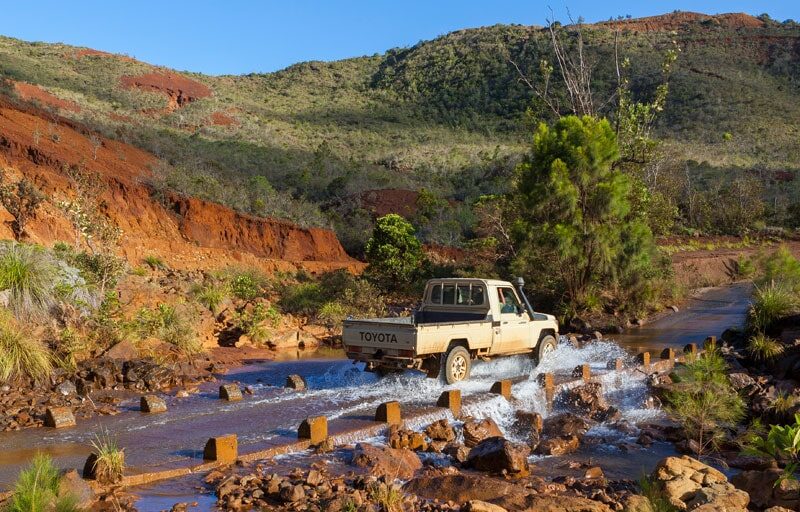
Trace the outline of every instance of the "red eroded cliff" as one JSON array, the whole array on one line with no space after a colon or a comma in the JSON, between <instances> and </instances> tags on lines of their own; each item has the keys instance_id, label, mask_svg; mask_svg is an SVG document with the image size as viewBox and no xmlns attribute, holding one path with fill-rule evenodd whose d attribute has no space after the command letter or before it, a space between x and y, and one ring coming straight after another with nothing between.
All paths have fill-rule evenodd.
<instances>
[{"instance_id":1,"label":"red eroded cliff","mask_svg":"<svg viewBox=\"0 0 800 512\"><path fill-rule=\"evenodd\" d=\"M313 272L341 268L357 271L363 265L347 255L332 231L323 229L305 229L285 221L261 218L245 215L218 204L174 194L158 201L154 198L148 182L158 161L153 155L129 145L101 137L78 124L43 113L33 107L16 105L0 99L0 165L12 179L25 176L47 195L48 201L37 211L37 218L29 222L27 232L31 241L47 245L60 241L75 242L75 231L58 206L59 202L73 197L75 193L67 172L69 166L80 166L97 175L104 183L102 196L105 213L123 232L119 252L136 266L145 255L157 255L174 268L218 268L230 265L253 265L267 270L303 268ZM0 238L11 238L10 215L0 207Z\"/></svg>"}]
</instances>

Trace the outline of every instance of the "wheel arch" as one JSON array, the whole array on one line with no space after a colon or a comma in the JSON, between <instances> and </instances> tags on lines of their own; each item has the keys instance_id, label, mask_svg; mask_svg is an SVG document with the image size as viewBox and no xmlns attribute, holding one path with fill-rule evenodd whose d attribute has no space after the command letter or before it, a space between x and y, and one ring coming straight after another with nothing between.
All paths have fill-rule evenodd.
<instances>
[{"instance_id":1,"label":"wheel arch","mask_svg":"<svg viewBox=\"0 0 800 512\"><path fill-rule=\"evenodd\" d=\"M469 352L472 357L474 357L473 351L469 345L469 340L466 338L456 338L449 341L445 354L449 353L454 347L459 346L464 347Z\"/></svg>"}]
</instances>

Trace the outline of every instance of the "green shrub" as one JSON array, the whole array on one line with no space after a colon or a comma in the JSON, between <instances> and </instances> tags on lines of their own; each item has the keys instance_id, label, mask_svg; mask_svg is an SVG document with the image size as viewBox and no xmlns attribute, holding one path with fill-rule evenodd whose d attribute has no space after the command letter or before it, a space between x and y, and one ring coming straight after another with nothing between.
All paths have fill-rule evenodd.
<instances>
[{"instance_id":1,"label":"green shrub","mask_svg":"<svg viewBox=\"0 0 800 512\"><path fill-rule=\"evenodd\" d=\"M321 307L317 316L329 328L333 328L341 324L348 316L345 306L339 302L335 301L327 302Z\"/></svg>"},{"instance_id":2,"label":"green shrub","mask_svg":"<svg viewBox=\"0 0 800 512\"><path fill-rule=\"evenodd\" d=\"M310 316L315 315L325 302L326 297L320 284L313 282L303 282L294 284L286 285L282 291L279 303L282 310L288 313L306 315Z\"/></svg>"},{"instance_id":3,"label":"green shrub","mask_svg":"<svg viewBox=\"0 0 800 512\"><path fill-rule=\"evenodd\" d=\"M367 490L370 501L379 504L381 512L400 512L404 509L402 507L403 495L401 491L393 485L375 482Z\"/></svg>"},{"instance_id":4,"label":"green shrub","mask_svg":"<svg viewBox=\"0 0 800 512\"><path fill-rule=\"evenodd\" d=\"M771 361L783 353L785 348L781 342L762 333L758 332L748 340L747 351L756 361Z\"/></svg>"},{"instance_id":5,"label":"green shrub","mask_svg":"<svg viewBox=\"0 0 800 512\"><path fill-rule=\"evenodd\" d=\"M737 259L736 266L736 274L738 278L743 279L750 279L755 275L756 271L756 266L753 260L741 254Z\"/></svg>"},{"instance_id":6,"label":"green shrub","mask_svg":"<svg viewBox=\"0 0 800 512\"><path fill-rule=\"evenodd\" d=\"M800 467L800 414L795 414L794 424L786 425L771 425L769 432L765 435L752 434L747 441L745 452L754 455L773 458L777 462L785 467L782 479L795 479L794 474Z\"/></svg>"},{"instance_id":7,"label":"green shrub","mask_svg":"<svg viewBox=\"0 0 800 512\"><path fill-rule=\"evenodd\" d=\"M52 368L52 359L49 349L40 339L36 338L31 329L22 329L9 314L0 313L0 379L7 380L26 376L36 380L41 380L48 376Z\"/></svg>"},{"instance_id":8,"label":"green shrub","mask_svg":"<svg viewBox=\"0 0 800 512\"><path fill-rule=\"evenodd\" d=\"M265 277L260 273L253 270L241 271L234 274L230 280L230 289L232 294L239 299L249 301L259 297L263 296L267 282Z\"/></svg>"},{"instance_id":9,"label":"green shrub","mask_svg":"<svg viewBox=\"0 0 800 512\"><path fill-rule=\"evenodd\" d=\"M59 496L59 488L60 474L59 469L55 467L49 456L37 452L29 467L21 472L14 487L14 492L7 505L7 512L75 512L80 510L77 506L77 498L69 494Z\"/></svg>"},{"instance_id":10,"label":"green shrub","mask_svg":"<svg viewBox=\"0 0 800 512\"><path fill-rule=\"evenodd\" d=\"M262 303L256 303L249 312L245 310L238 314L236 321L237 327L241 330L256 343L263 343L269 337L271 330L277 328L280 323L280 313L272 306L267 307Z\"/></svg>"},{"instance_id":11,"label":"green shrub","mask_svg":"<svg viewBox=\"0 0 800 512\"><path fill-rule=\"evenodd\" d=\"M764 332L776 321L792 312L796 308L797 301L793 293L788 289L771 281L768 285L762 287L758 287L753 295L752 302L748 314L748 322L750 327L755 331L760 332Z\"/></svg>"},{"instance_id":12,"label":"green shrub","mask_svg":"<svg viewBox=\"0 0 800 512\"><path fill-rule=\"evenodd\" d=\"M365 249L366 259L369 265L367 271L370 276L383 288L390 289L401 289L407 287L417 274L425 258L419 241L416 237L414 227L401 216L396 214L389 214L377 219L372 236L367 242Z\"/></svg>"},{"instance_id":13,"label":"green shrub","mask_svg":"<svg viewBox=\"0 0 800 512\"><path fill-rule=\"evenodd\" d=\"M122 479L123 474L125 467L125 460L124 449L120 448L114 439L113 440L107 431L96 435L94 440L91 443L94 449L94 453L97 457L94 464L94 470L97 481L103 483L115 483Z\"/></svg>"},{"instance_id":14,"label":"green shrub","mask_svg":"<svg viewBox=\"0 0 800 512\"><path fill-rule=\"evenodd\" d=\"M0 290L8 290L8 298L9 306L19 318L27 318L31 316L40 316L55 302L54 287L59 277L55 266L43 250L30 245L14 244L4 246L0 259Z\"/></svg>"}]
</instances>

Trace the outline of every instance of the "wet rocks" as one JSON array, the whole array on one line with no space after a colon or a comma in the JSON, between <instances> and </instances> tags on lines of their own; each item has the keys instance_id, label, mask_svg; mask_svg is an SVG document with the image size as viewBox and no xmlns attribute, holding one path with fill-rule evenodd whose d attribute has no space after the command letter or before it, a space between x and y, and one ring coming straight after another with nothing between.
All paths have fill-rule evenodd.
<instances>
[{"instance_id":1,"label":"wet rocks","mask_svg":"<svg viewBox=\"0 0 800 512\"><path fill-rule=\"evenodd\" d=\"M497 425L492 419L488 418L477 420L475 418L469 417L464 420L463 431L465 445L470 448L475 446L484 440L493 437L503 437L503 433Z\"/></svg>"},{"instance_id":2,"label":"wet rocks","mask_svg":"<svg viewBox=\"0 0 800 512\"><path fill-rule=\"evenodd\" d=\"M537 454L559 456L575 452L580 446L581 440L590 427L588 421L572 413L564 413L548 418L543 423L542 434L542 440L538 445L535 450Z\"/></svg>"},{"instance_id":3,"label":"wet rocks","mask_svg":"<svg viewBox=\"0 0 800 512\"><path fill-rule=\"evenodd\" d=\"M514 476L526 476L529 472L529 467L527 459L530 454L530 448L525 445L512 442L502 437L492 437L482 441L471 449L466 462L471 467L478 470L498 474L506 474Z\"/></svg>"},{"instance_id":4,"label":"wet rocks","mask_svg":"<svg viewBox=\"0 0 800 512\"><path fill-rule=\"evenodd\" d=\"M234 384L226 384L219 387L219 398L223 400L230 401L239 401L243 399L243 396L241 390L238 385Z\"/></svg>"},{"instance_id":5,"label":"wet rocks","mask_svg":"<svg viewBox=\"0 0 800 512\"><path fill-rule=\"evenodd\" d=\"M545 455L560 456L575 452L580 448L580 437L573 435L569 435L567 436L560 436L543 440L538 446L536 450L537 454Z\"/></svg>"},{"instance_id":6,"label":"wet rocks","mask_svg":"<svg viewBox=\"0 0 800 512\"><path fill-rule=\"evenodd\" d=\"M612 420L619 416L619 411L615 408L608 405L603 397L602 386L599 382L590 382L585 384L575 387L567 391L565 398L566 405L574 412L585 415L596 421L605 421Z\"/></svg>"},{"instance_id":7,"label":"wet rocks","mask_svg":"<svg viewBox=\"0 0 800 512\"><path fill-rule=\"evenodd\" d=\"M165 401L161 398L154 395L147 395L140 398L140 408L141 412L146 413L161 413L167 411L167 407Z\"/></svg>"},{"instance_id":8,"label":"wet rocks","mask_svg":"<svg viewBox=\"0 0 800 512\"><path fill-rule=\"evenodd\" d=\"M363 468L368 468L371 474L378 476L388 476L405 480L412 478L417 471L422 468L422 463L416 453L408 450L377 446L365 443L359 443L355 448L352 460L353 465Z\"/></svg>"},{"instance_id":9,"label":"wet rocks","mask_svg":"<svg viewBox=\"0 0 800 512\"><path fill-rule=\"evenodd\" d=\"M428 446L425 436L421 433L399 427L398 425L392 425L391 424L388 439L390 447L396 449L407 449L417 451L426 451Z\"/></svg>"},{"instance_id":10,"label":"wet rocks","mask_svg":"<svg viewBox=\"0 0 800 512\"><path fill-rule=\"evenodd\" d=\"M425 429L425 434L433 441L442 441L447 443L455 440L456 436L455 431L448 421L444 419L434 422Z\"/></svg>"},{"instance_id":11,"label":"wet rocks","mask_svg":"<svg viewBox=\"0 0 800 512\"><path fill-rule=\"evenodd\" d=\"M76 422L75 418L71 409L67 407L58 407L54 408L50 408L46 409L44 425L48 427L55 428L63 428L75 426Z\"/></svg>"},{"instance_id":12,"label":"wet rocks","mask_svg":"<svg viewBox=\"0 0 800 512\"><path fill-rule=\"evenodd\" d=\"M666 499L674 506L681 510L725 510L729 512L745 512L750 499L746 492L736 489L721 472L688 456L668 457L659 462L652 474L651 478L662 486Z\"/></svg>"},{"instance_id":13,"label":"wet rocks","mask_svg":"<svg viewBox=\"0 0 800 512\"><path fill-rule=\"evenodd\" d=\"M307 384L304 378L299 375L294 374L287 376L285 388L293 389L297 391L305 391L307 388Z\"/></svg>"}]
</instances>

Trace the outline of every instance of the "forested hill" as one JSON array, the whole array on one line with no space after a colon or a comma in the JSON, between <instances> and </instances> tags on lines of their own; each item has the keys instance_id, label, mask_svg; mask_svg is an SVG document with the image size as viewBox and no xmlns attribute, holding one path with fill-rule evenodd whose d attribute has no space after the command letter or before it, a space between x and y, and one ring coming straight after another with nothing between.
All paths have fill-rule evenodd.
<instances>
[{"instance_id":1,"label":"forested hill","mask_svg":"<svg viewBox=\"0 0 800 512\"><path fill-rule=\"evenodd\" d=\"M58 44L31 43L0 37L0 74L4 79L2 93L16 101L32 102L121 141L137 145L158 157L154 184L223 203L256 215L284 217L303 224L334 225L347 247L357 247L371 221L360 197L373 190L428 190L438 199L468 203L478 195L505 190L516 158L525 149L532 122L552 117L521 79L515 65L534 83L542 60L554 61L547 28L500 25L456 31L410 48L388 50L385 54L330 62L304 62L274 73L237 76L209 76L155 67L132 58ZM628 73L635 97L648 99L661 79L660 69L664 51L676 44L681 50L671 77L667 106L657 121L657 133L675 162L689 162L687 169L704 175L732 172L788 173L791 177L800 167L800 25L741 14L709 15L679 12L650 18L618 20L583 27L587 56L593 67L594 94L601 113L612 114L605 101L616 86L615 39L621 59L629 59ZM457 227L456 239L469 230L469 212L454 212L448 222ZM446 244L450 228L430 238ZM552 80L557 94L564 94L556 75ZM782 186L780 194L794 194L793 186Z\"/></svg>"}]
</instances>

